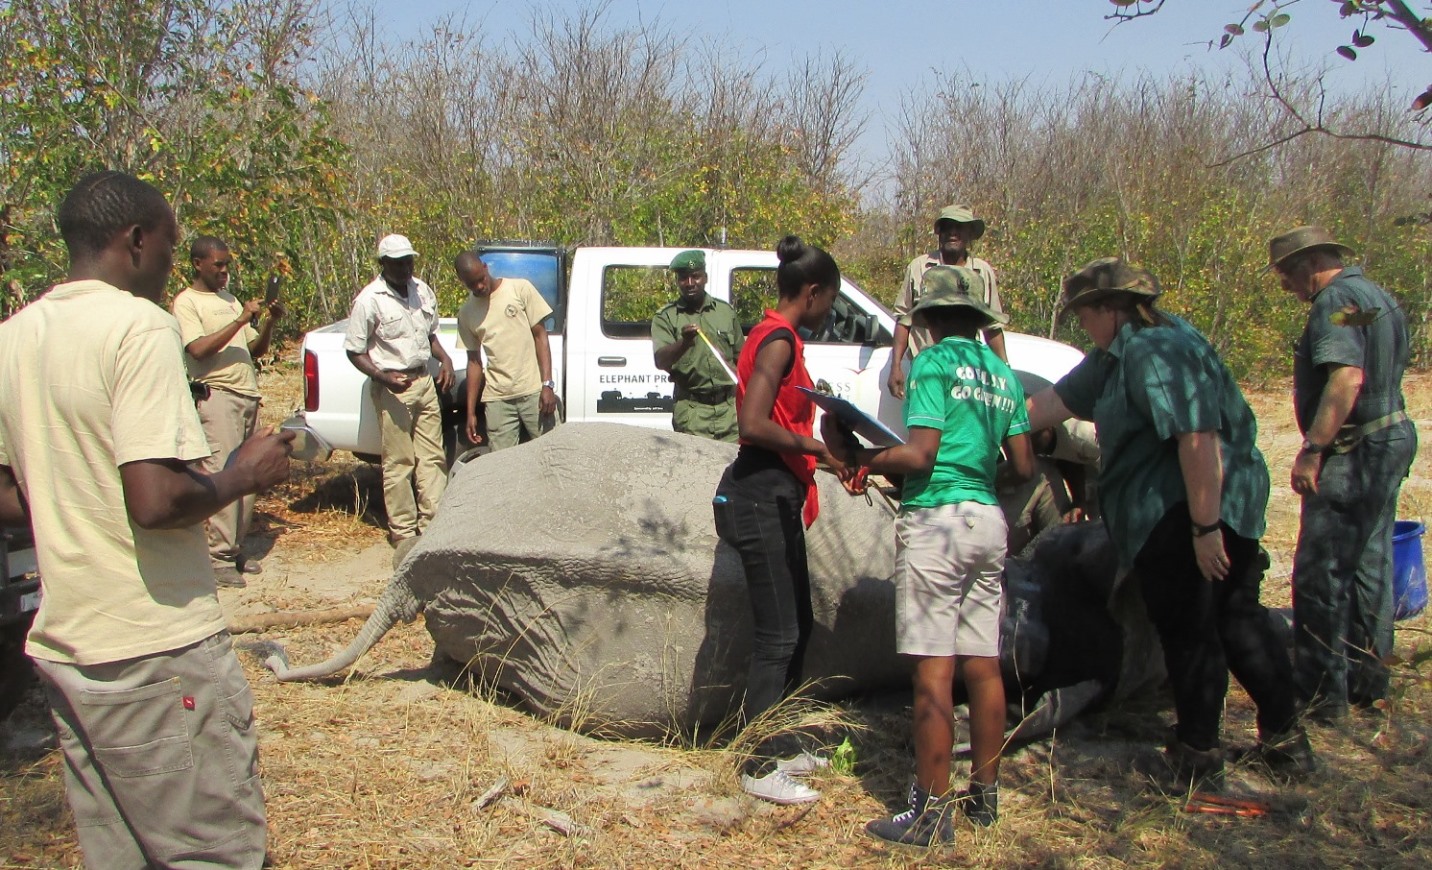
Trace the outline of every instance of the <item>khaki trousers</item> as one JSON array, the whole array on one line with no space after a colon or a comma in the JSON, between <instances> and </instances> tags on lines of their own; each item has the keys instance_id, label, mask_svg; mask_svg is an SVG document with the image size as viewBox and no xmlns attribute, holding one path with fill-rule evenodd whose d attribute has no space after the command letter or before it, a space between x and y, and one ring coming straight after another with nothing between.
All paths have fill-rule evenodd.
<instances>
[{"instance_id":1,"label":"khaki trousers","mask_svg":"<svg viewBox=\"0 0 1432 870\"><path fill-rule=\"evenodd\" d=\"M235 450L255 432L258 423L260 399L211 387L210 397L197 403L199 417L212 454L202 464L203 470L212 475L222 470ZM211 560L217 563L234 563L239 555L242 543L250 528L256 495L250 494L226 506L211 516L207 522L207 535Z\"/></svg>"},{"instance_id":2,"label":"khaki trousers","mask_svg":"<svg viewBox=\"0 0 1432 870\"><path fill-rule=\"evenodd\" d=\"M435 514L446 485L446 467L441 424L441 407L433 378L424 375L401 393L395 393L376 381L370 381L370 391L379 416L382 447L383 490L391 540L396 540L417 535L424 531Z\"/></svg>"},{"instance_id":3,"label":"khaki trousers","mask_svg":"<svg viewBox=\"0 0 1432 870\"><path fill-rule=\"evenodd\" d=\"M180 649L112 663L82 666L35 660L44 683L65 762L64 779L87 869L137 870L151 868L259 868L264 861L267 834L252 694L227 634L222 632Z\"/></svg>"}]
</instances>

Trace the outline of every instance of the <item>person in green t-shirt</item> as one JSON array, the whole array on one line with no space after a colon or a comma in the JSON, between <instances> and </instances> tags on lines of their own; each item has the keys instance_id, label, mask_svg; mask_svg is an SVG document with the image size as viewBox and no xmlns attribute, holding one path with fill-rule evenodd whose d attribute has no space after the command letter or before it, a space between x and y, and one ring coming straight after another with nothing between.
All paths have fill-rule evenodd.
<instances>
[{"instance_id":1,"label":"person in green t-shirt","mask_svg":"<svg viewBox=\"0 0 1432 870\"><path fill-rule=\"evenodd\" d=\"M1167 759L1181 786L1222 779L1224 761L1219 735L1229 673L1235 674L1257 707L1259 742L1253 755L1285 773L1307 772L1316 766L1306 735L1296 724L1290 660L1258 596L1267 558L1260 547L1269 490L1268 469L1256 443L1256 420L1238 386L1207 339L1185 321L1154 307L1161 290L1152 273L1116 257L1094 260L1063 282L1063 314L1072 311L1097 347L1059 382L1031 398L1030 424L1039 429L1074 416L1096 423L1101 451L1099 480L1101 507L1121 563L1139 583L1148 614L1159 635L1174 696L1177 720L1166 747Z\"/></svg>"},{"instance_id":2,"label":"person in green t-shirt","mask_svg":"<svg viewBox=\"0 0 1432 870\"><path fill-rule=\"evenodd\" d=\"M925 846L952 841L951 811L958 805L975 824L990 825L997 819L997 774L1004 737L1005 701L999 661L999 623L1007 528L994 488L1002 445L1018 477L1029 478L1034 468L1023 389L1011 368L978 338L980 330L1006 320L983 302L982 278L970 269L940 265L926 270L921 301L911 310L915 322L928 328L937 343L916 357L904 400L909 442L895 447L850 449L832 415L825 418L827 445L847 444L841 458L880 473L905 475L902 509L896 523L897 547L896 582L897 651L914 658L914 737L917 769L907 812L870 822L865 829L878 838L903 844ZM957 794L949 794L953 737L953 684L957 674L969 694L972 761L969 787Z\"/></svg>"},{"instance_id":3,"label":"person in green t-shirt","mask_svg":"<svg viewBox=\"0 0 1432 870\"><path fill-rule=\"evenodd\" d=\"M674 257L668 269L675 275L679 297L655 313L650 327L656 367L669 374L674 384L673 430L734 443L738 438L733 369L744 343L743 331L733 306L708 294L705 254L700 250L687 250Z\"/></svg>"}]
</instances>

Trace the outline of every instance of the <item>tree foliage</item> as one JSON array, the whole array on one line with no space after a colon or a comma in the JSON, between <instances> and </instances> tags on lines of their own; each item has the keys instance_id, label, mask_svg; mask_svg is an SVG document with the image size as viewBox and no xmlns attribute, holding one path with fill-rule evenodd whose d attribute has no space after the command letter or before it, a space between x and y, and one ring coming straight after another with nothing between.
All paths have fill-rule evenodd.
<instances>
[{"instance_id":1,"label":"tree foliage","mask_svg":"<svg viewBox=\"0 0 1432 870\"><path fill-rule=\"evenodd\" d=\"M385 232L404 230L440 260L425 267L427 278L452 305L464 292L446 276L445 260L478 238L534 238L569 244L772 246L788 230L826 244L852 231L858 196L841 169L862 121L855 110L865 75L841 55L812 55L784 76L766 75L758 64L732 56L715 43L692 43L656 23L612 25L602 5L533 12L525 38L513 44L489 45L459 18L444 19L419 39L396 45L379 44L372 19L360 17L346 25L347 42L371 48L364 65L351 64L348 52L337 51L322 64L319 87L358 160L343 245L362 253L335 269L335 295L343 298L371 273L370 241Z\"/></svg>"},{"instance_id":2,"label":"tree foliage","mask_svg":"<svg viewBox=\"0 0 1432 870\"><path fill-rule=\"evenodd\" d=\"M0 271L14 299L56 280L65 269L64 253L53 225L53 210L69 186L83 173L104 167L128 170L156 184L170 198L186 233L210 232L225 238L240 255L239 283L249 265L255 290L267 268L282 255L295 256L305 240L333 222L345 148L327 133L323 109L301 86L298 69L311 50L313 0L131 0L125 4L89 0L13 0L0 8L0 94Z\"/></svg>"},{"instance_id":3,"label":"tree foliage","mask_svg":"<svg viewBox=\"0 0 1432 870\"><path fill-rule=\"evenodd\" d=\"M1301 324L1303 309L1263 272L1268 237L1302 223L1322 223L1358 251L1373 278L1400 295L1414 325L1414 343L1419 360L1431 359L1432 337L1421 326L1429 311L1432 244L1427 228L1405 218L1427 207L1432 189L1429 155L1382 142L1357 142L1318 137L1297 139L1237 161L1214 165L1216 156L1252 150L1255 144L1277 137L1287 120L1269 116L1241 80L1144 77L1129 81L1091 76L1059 90L948 77L907 97L893 144L896 198L884 247L867 247L889 265L875 285L893 297L903 260L933 245L929 219L947 202L970 202L990 226L976 251L994 264L1016 329L1084 342L1076 330L1055 321L1061 279L1098 256L1119 255L1145 263L1165 286L1164 306L1203 328L1236 371L1255 378L1288 373L1287 349ZM1380 93L1334 103L1329 109L1347 120L1393 136L1403 130L1409 119Z\"/></svg>"},{"instance_id":4,"label":"tree foliage","mask_svg":"<svg viewBox=\"0 0 1432 870\"><path fill-rule=\"evenodd\" d=\"M1227 23L1219 34L1207 42L1210 48L1227 49L1250 30L1264 36L1263 62L1266 83L1274 98L1309 131L1351 138L1368 137L1355 131L1345 132L1324 125L1321 112L1286 99L1283 93L1285 77L1276 73L1270 60L1275 34L1292 22L1293 16L1288 10L1298 5L1302 0L1256 0L1242 12L1240 19ZM1332 49L1344 61L1357 61L1358 51L1370 48L1376 41L1372 28L1405 33L1419 43L1425 52L1432 52L1432 4L1424 5L1427 15L1419 15L1406 0L1332 0L1341 19L1353 25L1349 40ZM1116 8L1107 17L1121 23L1153 15L1162 9L1167 0L1108 0ZM1431 120L1425 113L1432 104L1432 83L1410 100L1409 109L1423 118L1424 127ZM1395 143L1407 147L1432 149L1432 145L1422 139L1410 139Z\"/></svg>"}]
</instances>

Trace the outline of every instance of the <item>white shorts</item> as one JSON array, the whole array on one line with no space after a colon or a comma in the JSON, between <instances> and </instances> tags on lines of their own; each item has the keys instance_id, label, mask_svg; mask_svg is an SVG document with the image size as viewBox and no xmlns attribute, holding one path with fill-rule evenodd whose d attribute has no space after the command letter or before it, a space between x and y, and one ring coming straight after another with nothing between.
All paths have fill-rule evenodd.
<instances>
[{"instance_id":1,"label":"white shorts","mask_svg":"<svg viewBox=\"0 0 1432 870\"><path fill-rule=\"evenodd\" d=\"M998 656L1003 567L1006 554L1007 525L1000 506L965 502L932 508L910 508L896 518L896 610L897 652L920 656Z\"/></svg>"}]
</instances>

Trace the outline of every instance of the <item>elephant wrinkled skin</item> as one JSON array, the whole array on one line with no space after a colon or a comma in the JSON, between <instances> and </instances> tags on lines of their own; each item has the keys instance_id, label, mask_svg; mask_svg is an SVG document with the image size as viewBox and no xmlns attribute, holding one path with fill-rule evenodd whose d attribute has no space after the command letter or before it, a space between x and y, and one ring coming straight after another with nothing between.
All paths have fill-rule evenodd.
<instances>
[{"instance_id":1,"label":"elephant wrinkled skin","mask_svg":"<svg viewBox=\"0 0 1432 870\"><path fill-rule=\"evenodd\" d=\"M735 455L735 446L670 432L611 424L568 425L530 443L473 461L456 472L432 526L400 566L369 622L345 651L319 666L290 670L280 654L266 662L283 680L324 678L349 666L399 619L411 620L422 606L438 654L464 664L482 681L509 691L536 713L580 730L629 735L655 735L720 722L739 706L750 649L751 620L740 559L715 534L710 500L723 470ZM1117 603L1110 546L1101 525L1056 528L1029 548L1032 559L1013 559L1004 654L1006 675L1034 710L1021 735L1056 724L1091 703L1130 692L1150 680L1146 632L1123 624L1143 612ZM850 497L832 475L820 474L821 515L807 534L815 622L804 673L817 683L814 694L828 698L909 684L909 664L894 652L894 508L882 498ZM1063 617L1096 622L1058 627ZM1055 689L1080 686L1062 697Z\"/></svg>"}]
</instances>

